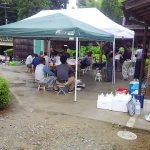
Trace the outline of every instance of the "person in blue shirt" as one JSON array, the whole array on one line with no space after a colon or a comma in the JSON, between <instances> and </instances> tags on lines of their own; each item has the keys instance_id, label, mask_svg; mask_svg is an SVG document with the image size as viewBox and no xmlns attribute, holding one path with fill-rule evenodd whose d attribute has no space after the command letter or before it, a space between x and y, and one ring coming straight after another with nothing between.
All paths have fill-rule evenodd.
<instances>
[{"instance_id":1,"label":"person in blue shirt","mask_svg":"<svg viewBox=\"0 0 150 150\"><path fill-rule=\"evenodd\" d=\"M45 58L42 58L41 56L40 60L40 64L37 65L35 71L35 80L40 83L44 83L46 84L46 88L49 89L53 89L54 84L56 79L55 74L50 70L49 69L45 64Z\"/></svg>"},{"instance_id":2,"label":"person in blue shirt","mask_svg":"<svg viewBox=\"0 0 150 150\"><path fill-rule=\"evenodd\" d=\"M37 65L40 64L40 56L39 58L37 54L34 54L35 57L34 58L32 62L33 68L35 72L35 70Z\"/></svg>"},{"instance_id":3,"label":"person in blue shirt","mask_svg":"<svg viewBox=\"0 0 150 150\"><path fill-rule=\"evenodd\" d=\"M57 78L56 83L54 87L55 91L58 91L58 86L62 84L64 84L67 88L68 86L68 92L70 93L74 91L75 85L74 69L70 66L68 65L66 61L67 61L67 57L65 56L61 56L60 58L61 64L56 67L56 72Z\"/></svg>"},{"instance_id":4,"label":"person in blue shirt","mask_svg":"<svg viewBox=\"0 0 150 150\"><path fill-rule=\"evenodd\" d=\"M91 62L90 55L91 54L87 52L84 58L83 57L80 63L80 67L81 69L85 69L86 67L90 66Z\"/></svg>"}]
</instances>

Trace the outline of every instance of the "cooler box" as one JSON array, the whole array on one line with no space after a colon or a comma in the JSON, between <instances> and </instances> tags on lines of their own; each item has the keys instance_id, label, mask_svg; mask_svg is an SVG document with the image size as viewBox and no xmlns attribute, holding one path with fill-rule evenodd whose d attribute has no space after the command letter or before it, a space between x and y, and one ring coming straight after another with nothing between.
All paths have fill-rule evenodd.
<instances>
[{"instance_id":1,"label":"cooler box","mask_svg":"<svg viewBox=\"0 0 150 150\"><path fill-rule=\"evenodd\" d=\"M100 99L102 100L97 100L97 108L106 109L111 110L112 108L112 99L102 99L104 100Z\"/></svg>"},{"instance_id":2,"label":"cooler box","mask_svg":"<svg viewBox=\"0 0 150 150\"><path fill-rule=\"evenodd\" d=\"M117 99L114 99L112 102L112 110L115 111L124 112L128 112L127 105L127 104L129 100L123 100L119 99L121 100Z\"/></svg>"},{"instance_id":3,"label":"cooler box","mask_svg":"<svg viewBox=\"0 0 150 150\"><path fill-rule=\"evenodd\" d=\"M117 88L116 91L116 93L128 93L128 88Z\"/></svg>"},{"instance_id":4,"label":"cooler box","mask_svg":"<svg viewBox=\"0 0 150 150\"><path fill-rule=\"evenodd\" d=\"M131 81L129 84L129 92L130 94L136 90L140 89L139 88L139 82L137 81Z\"/></svg>"}]
</instances>

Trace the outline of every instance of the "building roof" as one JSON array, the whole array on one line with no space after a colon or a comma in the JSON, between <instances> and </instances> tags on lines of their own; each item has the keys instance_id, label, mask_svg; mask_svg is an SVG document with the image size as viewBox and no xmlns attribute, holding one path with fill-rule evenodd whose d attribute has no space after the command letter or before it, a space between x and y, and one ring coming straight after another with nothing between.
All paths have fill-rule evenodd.
<instances>
[{"instance_id":1,"label":"building roof","mask_svg":"<svg viewBox=\"0 0 150 150\"><path fill-rule=\"evenodd\" d=\"M150 0L126 0L123 4L123 9L125 16L132 16L134 17L140 21L145 22L150 25Z\"/></svg>"}]
</instances>

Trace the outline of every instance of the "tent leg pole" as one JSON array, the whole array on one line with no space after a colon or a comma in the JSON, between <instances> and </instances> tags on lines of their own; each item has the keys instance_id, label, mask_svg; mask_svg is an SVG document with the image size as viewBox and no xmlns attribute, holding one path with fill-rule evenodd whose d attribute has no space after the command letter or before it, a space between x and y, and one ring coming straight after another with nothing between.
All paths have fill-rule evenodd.
<instances>
[{"instance_id":1,"label":"tent leg pole","mask_svg":"<svg viewBox=\"0 0 150 150\"><path fill-rule=\"evenodd\" d=\"M113 70L112 81L112 85L115 85L115 39L114 37L113 46Z\"/></svg>"},{"instance_id":2,"label":"tent leg pole","mask_svg":"<svg viewBox=\"0 0 150 150\"><path fill-rule=\"evenodd\" d=\"M134 53L134 39L133 37L132 44L132 55L131 55L133 59Z\"/></svg>"},{"instance_id":3,"label":"tent leg pole","mask_svg":"<svg viewBox=\"0 0 150 150\"><path fill-rule=\"evenodd\" d=\"M81 44L79 40L79 47L78 51L80 52L80 46ZM81 57L80 54L79 52L79 57Z\"/></svg>"},{"instance_id":4,"label":"tent leg pole","mask_svg":"<svg viewBox=\"0 0 150 150\"><path fill-rule=\"evenodd\" d=\"M50 49L51 43L49 39L48 41L48 45L47 50L48 48L48 54L50 58Z\"/></svg>"},{"instance_id":5,"label":"tent leg pole","mask_svg":"<svg viewBox=\"0 0 150 150\"><path fill-rule=\"evenodd\" d=\"M75 76L75 95L74 100L76 103L77 99L77 78L78 64L78 46L79 42L78 41L78 37L76 37L76 63Z\"/></svg>"}]
</instances>

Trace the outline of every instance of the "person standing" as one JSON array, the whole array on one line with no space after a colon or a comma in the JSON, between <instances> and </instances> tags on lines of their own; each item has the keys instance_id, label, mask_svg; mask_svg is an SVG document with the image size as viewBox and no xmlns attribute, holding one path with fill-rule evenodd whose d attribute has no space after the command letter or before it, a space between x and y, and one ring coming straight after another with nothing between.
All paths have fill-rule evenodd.
<instances>
[{"instance_id":1,"label":"person standing","mask_svg":"<svg viewBox=\"0 0 150 150\"><path fill-rule=\"evenodd\" d=\"M112 81L112 77L113 65L113 51L112 50L113 48L111 43L110 42L107 46L106 50L105 53L106 51L107 65L106 63L107 72L106 77L107 75L106 79L106 82L111 82Z\"/></svg>"},{"instance_id":2,"label":"person standing","mask_svg":"<svg viewBox=\"0 0 150 150\"><path fill-rule=\"evenodd\" d=\"M140 45L138 45L138 50L137 48L135 56L136 58L135 70L134 75L134 79L139 79L140 75L141 65L142 57L143 47L140 43ZM144 72L144 69L143 70Z\"/></svg>"}]
</instances>

